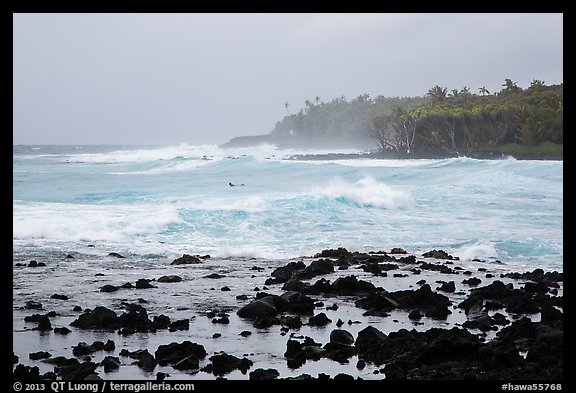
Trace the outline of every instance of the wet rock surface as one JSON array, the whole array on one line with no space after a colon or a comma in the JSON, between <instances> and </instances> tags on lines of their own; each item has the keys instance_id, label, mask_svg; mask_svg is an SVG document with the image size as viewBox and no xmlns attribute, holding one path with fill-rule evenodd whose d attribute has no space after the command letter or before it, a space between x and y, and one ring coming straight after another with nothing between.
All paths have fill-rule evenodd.
<instances>
[{"instance_id":1,"label":"wet rock surface","mask_svg":"<svg viewBox=\"0 0 576 393\"><path fill-rule=\"evenodd\" d=\"M352 380L357 379L418 380L561 380L563 376L563 274L539 269L524 273L508 272L477 261L464 266L460 259L441 250L433 250L419 257L397 247L388 252L359 253L340 248L324 250L311 258L274 265L253 266L253 261L243 270L226 269L227 260L215 266L218 270L206 271L214 259L186 254L170 263L163 274L132 278L123 285L108 281L109 274L96 276L89 285L96 301L84 303L73 312L66 304L71 294L51 291L46 296L15 301L23 333L77 340L58 353L41 348L13 354L13 375L15 379L87 380L119 375L126 369L137 370L142 374L126 374L151 379L195 379L304 380L321 379ZM201 298L193 289L199 282L204 293ZM271 355L261 354L267 344ZM212 290L214 282L224 283ZM77 337L100 337L91 340Z\"/></svg>"}]
</instances>

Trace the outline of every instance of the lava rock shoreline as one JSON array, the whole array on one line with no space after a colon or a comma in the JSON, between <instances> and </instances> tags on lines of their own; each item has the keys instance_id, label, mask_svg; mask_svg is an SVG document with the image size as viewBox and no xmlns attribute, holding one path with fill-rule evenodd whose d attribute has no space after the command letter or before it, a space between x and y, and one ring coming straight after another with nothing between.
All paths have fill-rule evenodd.
<instances>
[{"instance_id":1,"label":"lava rock shoreline","mask_svg":"<svg viewBox=\"0 0 576 393\"><path fill-rule=\"evenodd\" d=\"M279 335L263 335L262 340L282 340L285 344L277 356L284 359L289 370L297 370L308 362L327 361L350 365L359 371L369 366L380 380L516 380L561 381L563 377L563 273L535 269L524 273L502 273L498 276L481 267L474 271L459 266L459 259L441 250L433 250L418 257L400 248L369 253L351 252L343 248L323 250L311 258L303 258L273 269L253 295L237 294L237 308L230 310L211 310L198 315L208 319L215 328L226 325L236 318L249 323L253 329L237 332L240 337L253 336L273 327L279 328ZM252 360L250 347L241 355L215 349L217 342L209 348L195 341L193 325L196 318L176 319L161 313L151 316L145 299L122 303L120 312L107 303L76 311L77 316L68 326L56 327L57 313L44 310L41 299L13 306L25 315L25 322L40 334L64 336L74 333L97 331L110 334L108 341L80 342L72 344L69 356L54 356L44 351L31 352L26 360L13 353L13 379L18 380L102 380L128 363L161 380L171 377L166 368L192 374L201 379L203 375L224 379L232 372L238 371L250 380L352 380L361 378L346 373L286 376L268 364ZM154 335L159 332L189 332L189 338L132 351L119 348L114 341L136 334ZM182 282L182 277L169 273L157 279L139 278L134 284L96 286L93 290L105 293L130 290L169 291L169 286ZM402 328L385 332L371 324L370 320L396 318L391 315L404 315L413 325L412 329ZM410 276L424 276L423 272L434 273L435 281L418 280L415 286L394 290L384 289L382 283ZM464 313L463 322L443 328L416 329L426 320L443 322L453 313ZM303 326L326 331L329 336L325 343L300 332ZM354 305L367 320L352 320L345 312L339 313L343 303ZM220 292L232 291L226 284L226 275L215 274L202 277L222 284ZM208 259L184 255L177 261L197 265ZM35 362L53 365L53 371L41 372ZM70 301L65 295L53 294L51 300ZM19 269L38 268L37 264L16 264ZM350 327L357 324L362 325L355 335ZM222 333L214 332L213 339L218 340ZM260 272L264 268L253 266L251 270Z\"/></svg>"}]
</instances>

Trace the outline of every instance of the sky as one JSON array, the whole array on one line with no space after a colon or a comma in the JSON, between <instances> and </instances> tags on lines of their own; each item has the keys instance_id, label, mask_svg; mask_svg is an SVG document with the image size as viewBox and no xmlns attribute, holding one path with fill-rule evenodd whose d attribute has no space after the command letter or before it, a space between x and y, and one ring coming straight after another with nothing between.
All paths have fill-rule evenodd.
<instances>
[{"instance_id":1,"label":"sky","mask_svg":"<svg viewBox=\"0 0 576 393\"><path fill-rule=\"evenodd\" d=\"M139 144L144 145L221 144L236 136L268 134L283 117L304 107L304 101L318 96L325 102L341 96L351 99L363 94L391 97L422 96L435 84L450 90L466 86L476 93L483 85L491 92L499 91L508 77L524 89L536 78L548 85L563 83L563 14L559 13L445 13L146 13L39 13L14 13L13 18L13 144Z\"/></svg>"}]
</instances>

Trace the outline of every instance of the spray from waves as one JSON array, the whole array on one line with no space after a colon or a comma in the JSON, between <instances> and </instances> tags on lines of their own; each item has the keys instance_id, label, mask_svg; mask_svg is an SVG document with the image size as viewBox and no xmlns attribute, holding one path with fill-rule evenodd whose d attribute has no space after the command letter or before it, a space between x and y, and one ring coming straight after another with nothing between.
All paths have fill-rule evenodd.
<instances>
[{"instance_id":1,"label":"spray from waves","mask_svg":"<svg viewBox=\"0 0 576 393\"><path fill-rule=\"evenodd\" d=\"M100 241L129 242L138 237L159 233L170 224L181 222L176 206L167 205L117 205L113 206L79 205L60 203L44 203L18 204L14 203L13 208L13 239L43 239L63 241Z\"/></svg>"},{"instance_id":2,"label":"spray from waves","mask_svg":"<svg viewBox=\"0 0 576 393\"><path fill-rule=\"evenodd\" d=\"M203 145L193 146L185 144L177 146L173 146L133 149L122 149L106 152L84 153L78 153L66 158L73 162L77 162L97 164L124 163L137 163L184 159L199 159L205 156L207 157L218 151L218 147L214 145Z\"/></svg>"},{"instance_id":3,"label":"spray from waves","mask_svg":"<svg viewBox=\"0 0 576 393\"><path fill-rule=\"evenodd\" d=\"M316 190L318 195L326 196L334 199L340 202L346 203L361 207L371 207L387 209L401 208L408 207L415 203L409 192L393 188L382 182L376 180L370 176L366 176L352 184L340 178L331 179L326 186L321 189Z\"/></svg>"},{"instance_id":4,"label":"spray from waves","mask_svg":"<svg viewBox=\"0 0 576 393\"><path fill-rule=\"evenodd\" d=\"M454 254L458 256L460 259L465 260L479 259L483 260L490 259L498 259L498 252L494 243L490 242L477 241L477 242L465 244L458 248L454 249Z\"/></svg>"}]
</instances>

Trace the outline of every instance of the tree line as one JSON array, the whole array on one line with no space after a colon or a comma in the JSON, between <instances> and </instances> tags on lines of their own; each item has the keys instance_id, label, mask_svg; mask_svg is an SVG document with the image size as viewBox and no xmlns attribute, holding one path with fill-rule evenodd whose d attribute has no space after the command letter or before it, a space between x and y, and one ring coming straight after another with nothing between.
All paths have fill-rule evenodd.
<instances>
[{"instance_id":1,"label":"tree line","mask_svg":"<svg viewBox=\"0 0 576 393\"><path fill-rule=\"evenodd\" d=\"M500 91L492 93L482 85L475 94L469 87L448 91L446 87L435 85L423 97L381 97L371 98L367 93L349 101L342 96L325 103L319 97L305 101L305 107L295 114L289 114L276 124L271 134L280 135L319 136L372 136L379 151L393 151L407 155L426 153L456 153L463 154L484 150L495 150L504 144L515 144L525 146L536 146L544 142L563 145L563 84L547 86L543 81L533 80L529 87L523 89L510 79L505 79Z\"/></svg>"}]
</instances>

